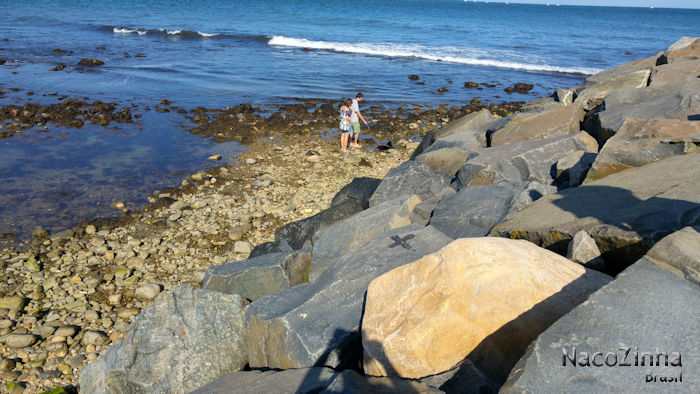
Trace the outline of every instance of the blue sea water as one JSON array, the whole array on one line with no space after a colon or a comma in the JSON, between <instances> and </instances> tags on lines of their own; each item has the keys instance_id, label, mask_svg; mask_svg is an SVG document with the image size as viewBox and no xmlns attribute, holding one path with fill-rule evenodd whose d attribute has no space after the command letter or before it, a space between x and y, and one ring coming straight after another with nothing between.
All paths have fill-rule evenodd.
<instances>
[{"instance_id":1,"label":"blue sea water","mask_svg":"<svg viewBox=\"0 0 700 394\"><path fill-rule=\"evenodd\" d=\"M449 0L322 1L242 0L179 1L169 0L76 1L70 0L16 1L0 0L0 58L7 62L0 66L0 105L29 102L55 103L53 94L151 106L166 98L187 110L199 106L218 108L243 103L263 104L284 103L291 97L338 99L362 90L369 104L464 104L477 96L488 101L525 100L550 93L555 88L576 86L589 74L633 60L651 56L684 36L700 36L700 10L529 5ZM26 233L31 225L46 224L53 231L69 227L80 218L109 215L108 202L94 205L94 200L104 198L62 189L92 190L102 184L109 199L138 202L155 188L179 182L175 174L207 167L206 152L219 150L228 158L242 149L234 143L222 145L186 133L187 126L177 123L167 124L144 117L143 122L109 131L87 125L82 130L51 130L46 135L29 132L0 142L0 232ZM502 90L519 81L536 85L530 95L508 95ZM88 70L76 65L84 56L104 60L105 66ZM495 84L481 91L462 89L465 81ZM63 166L48 158L65 155L72 165ZM28 211L38 210L29 225L22 203ZM74 204L56 197L56 193L70 195ZM420 75L421 85L407 78L410 74ZM48 176L53 180L48 187L37 181ZM60 63L67 65L63 71L48 71ZM439 87L448 87L446 93L437 93ZM59 132L64 138L49 138ZM68 52L53 52L57 47Z\"/></svg>"}]
</instances>

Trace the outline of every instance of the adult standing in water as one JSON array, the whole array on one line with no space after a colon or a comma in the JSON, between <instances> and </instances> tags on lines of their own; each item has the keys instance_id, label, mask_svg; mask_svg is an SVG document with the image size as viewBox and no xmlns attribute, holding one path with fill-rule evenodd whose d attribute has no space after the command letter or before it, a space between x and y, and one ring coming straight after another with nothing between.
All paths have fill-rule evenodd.
<instances>
[{"instance_id":1,"label":"adult standing in water","mask_svg":"<svg viewBox=\"0 0 700 394\"><path fill-rule=\"evenodd\" d=\"M354 132L354 143L351 142L350 146L356 148L362 147L358 142L359 135L361 130L359 120L361 119L364 124L368 126L368 122L364 118L361 113L359 107L359 102L363 100L364 97L362 93L358 93L355 98L352 102L351 108L352 112L351 117L352 124L352 128ZM352 132L349 139L352 141Z\"/></svg>"}]
</instances>

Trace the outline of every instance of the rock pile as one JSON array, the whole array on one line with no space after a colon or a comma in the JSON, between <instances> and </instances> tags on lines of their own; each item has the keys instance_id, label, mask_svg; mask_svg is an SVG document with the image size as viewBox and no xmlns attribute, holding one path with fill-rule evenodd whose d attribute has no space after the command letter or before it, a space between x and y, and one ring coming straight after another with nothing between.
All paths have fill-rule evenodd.
<instances>
[{"instance_id":1,"label":"rock pile","mask_svg":"<svg viewBox=\"0 0 700 394\"><path fill-rule=\"evenodd\" d=\"M88 120L102 126L107 126L113 121L123 123L132 123L132 115L128 108L121 108L117 110L116 104L97 101L89 103L73 99L67 99L59 103L43 106L28 103L22 106L10 105L0 108L0 133L0 138L7 138L19 131L37 126L44 127L50 122L63 126L79 128Z\"/></svg>"},{"instance_id":2,"label":"rock pile","mask_svg":"<svg viewBox=\"0 0 700 394\"><path fill-rule=\"evenodd\" d=\"M338 195L334 209L352 199L358 200L343 218L330 213L277 231L277 237L243 263L210 268L206 276L211 290L165 290L137 318L123 341L102 354L80 374L81 387L94 392L169 391L178 383L187 391L199 386L199 392L235 392L245 385L283 392L307 391L346 392L402 391L429 392L538 392L545 381L549 391L696 391L700 369L698 329L700 310L700 236L700 155L696 133L700 102L700 83L694 63L700 62L700 39L684 38L661 54L592 76L580 87L529 103L518 113L500 120L483 111L427 135L410 160L389 171L378 184L358 181L355 191ZM202 301L237 303L235 322L244 313L242 325L232 327L231 337L243 339L245 348L220 352L214 357L195 357L196 366L167 355L188 347L190 333L207 332L220 321L202 307ZM2 338L6 346L31 346L41 332L17 329ZM101 346L110 339L88 330L80 337L61 326L63 336ZM6 299L7 315L17 316L11 306L27 309L24 299ZM125 266L120 280L132 279L139 260ZM232 344L212 337L205 341L207 350ZM145 329L152 316L161 316L163 328ZM161 313L161 303L174 306L178 313ZM250 282L275 292L251 292ZM251 304L237 296L223 293L246 292ZM261 176L257 187L270 187L269 179ZM683 149L665 149L665 145L681 145ZM133 350L146 349L140 359Z\"/></svg>"},{"instance_id":3,"label":"rock pile","mask_svg":"<svg viewBox=\"0 0 700 394\"><path fill-rule=\"evenodd\" d=\"M377 186L358 187L357 202L347 216L288 225L266 251L277 251L234 265L209 268L208 287L249 293L236 277L252 270L277 281L278 293L255 295L245 314L246 357L251 368L271 368L286 371L240 371L216 379L201 378L202 392L234 390L245 381L264 387L267 382L283 392L300 389L371 393L381 376L394 380L393 387L420 392L438 390L468 392L537 391L545 380L553 391L648 390L645 384L672 381L679 391L691 390L700 372L700 356L693 353L700 345L694 331L699 324L700 208L700 156L696 115L700 112L700 80L695 70L700 57L698 39L683 39L661 55L592 76L583 86L532 102L509 118L495 119L487 110L467 116L427 136L408 161L390 171ZM309 270L308 283L292 284L284 270L293 256L312 256L299 265ZM617 370L609 364L631 348L644 367ZM81 383L92 381L94 374L129 373L92 366L81 374ZM161 377L141 374L141 385Z\"/></svg>"}]
</instances>

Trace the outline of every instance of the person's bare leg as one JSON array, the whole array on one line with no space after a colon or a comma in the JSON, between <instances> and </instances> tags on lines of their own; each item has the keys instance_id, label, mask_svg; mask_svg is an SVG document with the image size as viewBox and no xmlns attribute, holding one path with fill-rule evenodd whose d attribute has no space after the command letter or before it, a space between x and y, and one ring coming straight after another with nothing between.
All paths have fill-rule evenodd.
<instances>
[{"instance_id":1,"label":"person's bare leg","mask_svg":"<svg viewBox=\"0 0 700 394\"><path fill-rule=\"evenodd\" d=\"M341 149L342 151L346 151L347 150L348 140L349 135L346 133L341 133Z\"/></svg>"}]
</instances>

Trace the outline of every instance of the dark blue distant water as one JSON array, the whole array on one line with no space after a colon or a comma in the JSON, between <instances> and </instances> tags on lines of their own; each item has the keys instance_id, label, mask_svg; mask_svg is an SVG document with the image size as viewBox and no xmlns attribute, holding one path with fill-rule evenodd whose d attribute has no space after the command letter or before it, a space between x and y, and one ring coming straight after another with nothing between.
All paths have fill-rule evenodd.
<instances>
[{"instance_id":1,"label":"dark blue distant water","mask_svg":"<svg viewBox=\"0 0 700 394\"><path fill-rule=\"evenodd\" d=\"M649 56L669 46L682 36L700 36L700 10L556 6L471 2L460 0L249 1L245 0L177 1L173 0L91 1L62 0L22 1L0 0L0 58L7 62L0 66L0 104L56 101L49 93L118 102L122 105L151 105L167 99L184 108L230 106L243 102L258 104L282 103L289 97L338 99L362 90L369 104L465 104L478 95L483 101L522 100L550 93L555 88L577 86L587 74ZM179 183L180 177L167 174L191 172L208 166L207 153L222 153L226 159L241 149L235 144L215 144L209 139L188 135L186 126L173 119L164 123L147 114L137 125L120 127L111 131L88 125L80 130L51 130L46 135L30 131L0 142L0 232L17 231L25 235L36 224L44 224L54 231L69 227L78 219L111 214L109 200L127 200L133 206L144 202L143 197L158 187ZM505 94L502 88L522 81L536 85L530 96ZM86 71L76 65L83 56L104 60L104 66ZM480 91L462 89L465 80L497 85ZM408 74L419 74L423 85L408 79ZM60 63L67 65L63 71L48 71ZM449 88L444 94L436 93L439 87ZM67 53L52 52L58 47Z\"/></svg>"}]
</instances>

